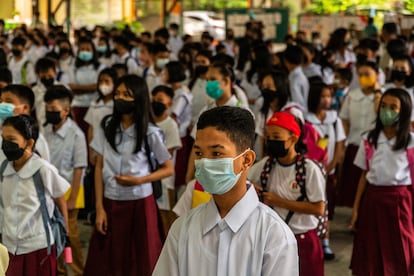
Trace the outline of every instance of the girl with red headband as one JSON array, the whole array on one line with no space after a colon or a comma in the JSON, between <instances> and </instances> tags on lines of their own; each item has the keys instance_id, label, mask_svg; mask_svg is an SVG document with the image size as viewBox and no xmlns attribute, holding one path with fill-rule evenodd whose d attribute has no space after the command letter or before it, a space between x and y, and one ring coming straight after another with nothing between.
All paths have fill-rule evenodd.
<instances>
[{"instance_id":1,"label":"girl with red headband","mask_svg":"<svg viewBox=\"0 0 414 276\"><path fill-rule=\"evenodd\" d=\"M317 216L323 215L325 207L325 181L323 173L317 164L302 155L307 151L302 139L302 125L292 114L285 112L276 112L266 123L267 151L270 156L263 159L252 168L249 178L253 183L260 183L257 188L264 203L272 207L285 221L294 233L298 244L300 275L304 276L308 275L317 276L324 275L324 258L321 245L315 229L318 224Z\"/></svg>"}]
</instances>

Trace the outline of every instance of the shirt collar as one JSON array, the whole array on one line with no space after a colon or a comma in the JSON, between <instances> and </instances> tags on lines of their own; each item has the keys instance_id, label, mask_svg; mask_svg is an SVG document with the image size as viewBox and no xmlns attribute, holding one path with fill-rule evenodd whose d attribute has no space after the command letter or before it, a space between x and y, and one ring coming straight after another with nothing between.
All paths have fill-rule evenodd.
<instances>
[{"instance_id":1,"label":"shirt collar","mask_svg":"<svg viewBox=\"0 0 414 276\"><path fill-rule=\"evenodd\" d=\"M388 139L385 135L383 131L381 131L378 137L378 141L377 142L378 144L383 143L387 143L391 146L395 146L394 145L396 141L396 137L391 138L393 139Z\"/></svg>"},{"instance_id":2,"label":"shirt collar","mask_svg":"<svg viewBox=\"0 0 414 276\"><path fill-rule=\"evenodd\" d=\"M249 217L259 203L258 197L256 191L252 185L249 185L247 191L243 197L233 207L230 211L223 219L231 230L235 233L237 232ZM206 204L206 212L203 223L202 227L203 231L203 235L207 234L211 230L222 220L219 214L219 212L213 198Z\"/></svg>"},{"instance_id":3,"label":"shirt collar","mask_svg":"<svg viewBox=\"0 0 414 276\"><path fill-rule=\"evenodd\" d=\"M66 136L67 132L72 125L72 121L69 117L65 120L67 121L54 133L56 134L62 138L64 138Z\"/></svg>"},{"instance_id":4,"label":"shirt collar","mask_svg":"<svg viewBox=\"0 0 414 276\"><path fill-rule=\"evenodd\" d=\"M368 98L374 100L374 93L372 93L368 95L364 94L361 89L356 90L357 92L352 95L352 98L359 101L362 100L367 97Z\"/></svg>"},{"instance_id":5,"label":"shirt collar","mask_svg":"<svg viewBox=\"0 0 414 276\"><path fill-rule=\"evenodd\" d=\"M39 159L41 158L38 155L34 154L32 156L17 173L15 170L13 164L13 162L8 162L8 163L5 170L3 174L3 176L8 176L16 174L18 174L19 177L23 179L32 178L36 171L37 171L41 168L42 164Z\"/></svg>"},{"instance_id":6,"label":"shirt collar","mask_svg":"<svg viewBox=\"0 0 414 276\"><path fill-rule=\"evenodd\" d=\"M121 123L120 132L120 133L124 134L130 137L134 138L136 137L135 128L135 124L133 124L126 129L123 128Z\"/></svg>"},{"instance_id":7,"label":"shirt collar","mask_svg":"<svg viewBox=\"0 0 414 276\"><path fill-rule=\"evenodd\" d=\"M337 113L334 111L330 110L326 112L326 117L322 123L319 118L313 113L307 113L306 120L307 121L312 124L318 125L327 124L332 124L336 122L337 118Z\"/></svg>"}]
</instances>

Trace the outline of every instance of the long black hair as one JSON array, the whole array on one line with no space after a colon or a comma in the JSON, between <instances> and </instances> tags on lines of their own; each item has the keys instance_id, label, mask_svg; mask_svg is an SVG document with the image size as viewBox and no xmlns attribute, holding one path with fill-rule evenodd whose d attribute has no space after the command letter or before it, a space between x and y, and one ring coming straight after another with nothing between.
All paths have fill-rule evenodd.
<instances>
[{"instance_id":1,"label":"long black hair","mask_svg":"<svg viewBox=\"0 0 414 276\"><path fill-rule=\"evenodd\" d=\"M136 107L133 112L133 116L135 125L136 143L134 153L139 152L146 135L149 123L154 123L153 115L150 102L148 88L146 82L143 78L136 75L125 75L119 79L114 90L115 92L121 84L124 84L127 89L132 93ZM113 149L117 152L117 148L116 137L117 133L121 132L121 114L114 111L113 114L104 118L101 124L104 129L104 133L107 140Z\"/></svg>"},{"instance_id":2,"label":"long black hair","mask_svg":"<svg viewBox=\"0 0 414 276\"><path fill-rule=\"evenodd\" d=\"M326 89L330 89L328 85L321 81L315 81L310 83L309 93L307 106L308 104L308 111L315 114L318 111L322 95L322 92Z\"/></svg>"},{"instance_id":3,"label":"long black hair","mask_svg":"<svg viewBox=\"0 0 414 276\"><path fill-rule=\"evenodd\" d=\"M104 96L101 92L99 88L99 82L100 78L102 75L106 75L110 77L111 78L114 85L114 89L117 83L118 77L116 70L112 68L104 68L99 74L97 80L97 90L99 94L99 95L96 101L97 103L104 98Z\"/></svg>"},{"instance_id":4,"label":"long black hair","mask_svg":"<svg viewBox=\"0 0 414 276\"><path fill-rule=\"evenodd\" d=\"M233 87L233 84L235 80L235 75L232 67L228 64L224 62L220 61L216 61L211 64L210 67L211 68L217 69L220 74L221 76L222 74L223 79L228 77L230 79L231 85L231 94L236 96L237 98L235 90Z\"/></svg>"},{"instance_id":5,"label":"long black hair","mask_svg":"<svg viewBox=\"0 0 414 276\"><path fill-rule=\"evenodd\" d=\"M307 147L304 141L305 134L304 131L304 123L302 120L295 116L296 121L300 127L301 133L296 144L295 145L295 151L300 154L303 155L307 153Z\"/></svg>"},{"instance_id":6,"label":"long black hair","mask_svg":"<svg viewBox=\"0 0 414 276\"><path fill-rule=\"evenodd\" d=\"M286 105L290 97L288 80L287 76L284 72L275 70L270 71L266 71L259 75L258 84L262 83L265 77L271 76L275 85L276 89L273 96L269 98L266 98L266 95L262 92L264 99L263 105L259 111L266 116L269 110L271 102L276 99L278 100L278 108L280 109Z\"/></svg>"},{"instance_id":7,"label":"long black hair","mask_svg":"<svg viewBox=\"0 0 414 276\"><path fill-rule=\"evenodd\" d=\"M398 98L400 101L400 108L399 119L396 125L397 129L396 142L393 148L395 150L406 149L411 139L410 131L411 129L411 120L412 104L410 96L404 89L395 88L387 90L382 96L380 104L385 96L392 96ZM368 142L376 148L379 136L384 127L380 119L380 107L377 112L377 117L376 121L375 128L369 132L368 137Z\"/></svg>"},{"instance_id":8,"label":"long black hair","mask_svg":"<svg viewBox=\"0 0 414 276\"><path fill-rule=\"evenodd\" d=\"M6 126L11 126L15 129L22 135L25 140L33 139L36 144L39 134L38 128L36 124L36 123L32 117L28 115L18 115L16 116L8 117L3 123L3 127ZM34 151L34 147L32 150Z\"/></svg>"},{"instance_id":9,"label":"long black hair","mask_svg":"<svg viewBox=\"0 0 414 276\"><path fill-rule=\"evenodd\" d=\"M251 58L251 67L248 71L247 74L247 78L248 82L252 83L252 79L255 73L259 74L264 71L272 68L272 56L267 46L262 42L254 42L258 44L253 44L252 54L254 54L254 58L255 59Z\"/></svg>"}]
</instances>

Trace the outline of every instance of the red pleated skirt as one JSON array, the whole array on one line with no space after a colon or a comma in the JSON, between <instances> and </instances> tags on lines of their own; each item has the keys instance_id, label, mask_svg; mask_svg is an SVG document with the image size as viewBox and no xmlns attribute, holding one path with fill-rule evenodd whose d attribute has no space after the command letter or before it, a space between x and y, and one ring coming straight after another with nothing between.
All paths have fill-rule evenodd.
<instances>
[{"instance_id":1,"label":"red pleated skirt","mask_svg":"<svg viewBox=\"0 0 414 276\"><path fill-rule=\"evenodd\" d=\"M51 251L51 255L47 255L47 248L42 249L26 254L18 255L14 255L9 253L9 264L8 268L6 272L6 276L40 276L38 275L47 276L53 276L57 275L57 270L56 251L54 245Z\"/></svg>"},{"instance_id":2,"label":"red pleated skirt","mask_svg":"<svg viewBox=\"0 0 414 276\"><path fill-rule=\"evenodd\" d=\"M104 198L104 207L107 214L108 222L107 235L102 235L95 230L91 238L87 259L84 272L85 276L107 275L116 276L134 276L138 275L143 276L151 275L161 252L163 242L165 237L158 209L153 194L143 199L127 201L116 201Z\"/></svg>"},{"instance_id":3,"label":"red pleated skirt","mask_svg":"<svg viewBox=\"0 0 414 276\"><path fill-rule=\"evenodd\" d=\"M324 256L320 240L315 230L312 230L305 233L295 235L297 241L299 260L299 276L324 276Z\"/></svg>"},{"instance_id":4,"label":"red pleated skirt","mask_svg":"<svg viewBox=\"0 0 414 276\"><path fill-rule=\"evenodd\" d=\"M412 186L376 186L368 184L360 205L357 229L354 239L354 244L350 267L354 275L373 276L399 276L412 275L414 272L414 244L413 211L411 191Z\"/></svg>"},{"instance_id":5,"label":"red pleated skirt","mask_svg":"<svg viewBox=\"0 0 414 276\"><path fill-rule=\"evenodd\" d=\"M336 204L337 188L336 184L337 182L336 178L336 174L331 174L333 175L328 175L326 183L327 206L328 212L328 220L332 220L334 216L334 212Z\"/></svg>"},{"instance_id":6,"label":"red pleated skirt","mask_svg":"<svg viewBox=\"0 0 414 276\"><path fill-rule=\"evenodd\" d=\"M185 177L186 177L187 168L190 154L191 154L192 149L194 141L194 139L189 135L186 136L182 138L181 137L182 148L177 151L175 169L175 187L177 187L182 185L186 185Z\"/></svg>"},{"instance_id":7,"label":"red pleated skirt","mask_svg":"<svg viewBox=\"0 0 414 276\"><path fill-rule=\"evenodd\" d=\"M339 206L353 207L354 202L357 189L358 185L362 172L360 168L354 165L354 160L357 153L359 147L354 145L348 145L346 150L345 155L342 171L341 179L339 180L338 195L336 202L336 205Z\"/></svg>"}]
</instances>

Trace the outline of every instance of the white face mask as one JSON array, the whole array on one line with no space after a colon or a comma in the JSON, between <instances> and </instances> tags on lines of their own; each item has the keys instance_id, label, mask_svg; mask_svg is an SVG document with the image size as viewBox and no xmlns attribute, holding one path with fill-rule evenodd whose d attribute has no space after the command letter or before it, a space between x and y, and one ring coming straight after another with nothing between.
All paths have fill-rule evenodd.
<instances>
[{"instance_id":1,"label":"white face mask","mask_svg":"<svg viewBox=\"0 0 414 276\"><path fill-rule=\"evenodd\" d=\"M103 84L99 86L99 89L101 93L105 96L106 96L112 93L113 91L113 86L109 85L105 85Z\"/></svg>"}]
</instances>

